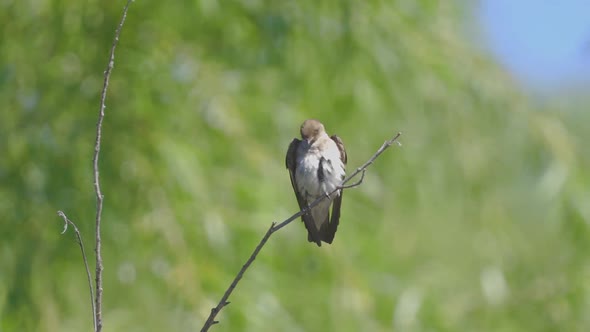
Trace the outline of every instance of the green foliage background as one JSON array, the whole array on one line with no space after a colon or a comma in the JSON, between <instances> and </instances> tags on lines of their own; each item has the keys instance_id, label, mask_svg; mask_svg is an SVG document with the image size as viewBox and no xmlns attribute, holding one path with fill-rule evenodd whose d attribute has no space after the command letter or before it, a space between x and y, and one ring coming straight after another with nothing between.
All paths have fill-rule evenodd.
<instances>
[{"instance_id":1,"label":"green foliage background","mask_svg":"<svg viewBox=\"0 0 590 332\"><path fill-rule=\"evenodd\" d=\"M350 170L364 162L385 140L401 130L403 147L386 152L369 171L364 186L345 193L341 225L333 246L308 245L304 228L298 221L274 235L238 287L213 331L588 331L590 327L590 171L590 121L588 109L537 108L506 73L466 41L463 16L470 9L459 3L429 0L365 1L141 1L132 4L118 50L107 103L100 167L105 203L103 223L105 331L196 331L271 222L283 219L298 210L284 165L285 149L305 118L316 117L347 143ZM55 211L63 210L82 230L88 253L92 254L95 205L91 166L102 74L124 1L9 1L0 1L0 105L0 331L89 331L92 325L85 274L73 234L60 235L62 224Z\"/></svg>"}]
</instances>

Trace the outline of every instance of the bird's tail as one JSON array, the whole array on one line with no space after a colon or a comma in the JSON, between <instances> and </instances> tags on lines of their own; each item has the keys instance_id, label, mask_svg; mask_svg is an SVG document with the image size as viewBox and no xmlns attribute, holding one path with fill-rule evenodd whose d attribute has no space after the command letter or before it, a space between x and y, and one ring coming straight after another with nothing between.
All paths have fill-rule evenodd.
<instances>
[{"instance_id":1,"label":"bird's tail","mask_svg":"<svg viewBox=\"0 0 590 332\"><path fill-rule=\"evenodd\" d=\"M319 231L319 234L321 241L331 244L333 241L337 228L338 224L329 222L329 214L326 218Z\"/></svg>"},{"instance_id":2,"label":"bird's tail","mask_svg":"<svg viewBox=\"0 0 590 332\"><path fill-rule=\"evenodd\" d=\"M319 247L321 247L321 237L320 235L320 239L314 239L312 234L308 230L308 242L310 242L317 243L315 244Z\"/></svg>"}]
</instances>

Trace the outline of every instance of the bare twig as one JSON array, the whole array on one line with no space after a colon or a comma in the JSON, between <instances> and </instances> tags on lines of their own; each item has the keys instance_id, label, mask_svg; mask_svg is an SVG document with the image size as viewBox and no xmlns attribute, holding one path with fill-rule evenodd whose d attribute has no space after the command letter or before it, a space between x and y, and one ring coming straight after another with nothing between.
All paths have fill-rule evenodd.
<instances>
[{"instance_id":1,"label":"bare twig","mask_svg":"<svg viewBox=\"0 0 590 332\"><path fill-rule=\"evenodd\" d=\"M224 307L230 303L227 300L235 288L245 272L255 259L259 252L267 241L274 231L273 229L275 225L274 221L268 230L247 261L240 270L222 297L220 301L216 307L211 309L211 313L208 318L201 331L207 331L210 326L219 322L215 320L215 318L218 312Z\"/></svg>"},{"instance_id":2,"label":"bare twig","mask_svg":"<svg viewBox=\"0 0 590 332\"><path fill-rule=\"evenodd\" d=\"M356 182L352 184L348 185L341 185L340 189L347 189L356 187L360 185L363 181L365 176L366 170L367 169L363 169L361 174L361 178Z\"/></svg>"},{"instance_id":3,"label":"bare twig","mask_svg":"<svg viewBox=\"0 0 590 332\"><path fill-rule=\"evenodd\" d=\"M108 87L111 73L114 66L114 60L115 50L118 43L122 28L126 19L128 8L133 0L128 0L123 10L122 17L116 30L109 57L107 67L104 73L104 81L101 93L99 114L97 123L96 136L93 160L94 183L94 187L96 195L97 205L95 223L95 241L96 269L95 276L96 285L95 314L96 318L95 331L100 332L102 329L102 295L103 291L102 282L103 263L101 249L101 220L104 197L100 189L99 174L99 157L101 144L102 128L106 105L105 104Z\"/></svg>"},{"instance_id":4,"label":"bare twig","mask_svg":"<svg viewBox=\"0 0 590 332\"><path fill-rule=\"evenodd\" d=\"M227 300L243 276L243 275L255 259L260 251L272 234L306 213L322 201L338 190L343 190L359 186L364 179L366 170L386 149L395 143L399 144L398 139L402 133L398 133L393 137L384 143L370 159L358 168L351 174L343 180L342 184L331 192L317 199L306 208L294 214L290 217L278 224L273 222L251 255L243 266L227 289L216 307L212 308L209 316L202 327L201 332L206 332L213 325L219 322L215 320L218 313L226 306L230 303ZM362 173L360 179L356 182L350 185L345 185L360 173Z\"/></svg>"},{"instance_id":5,"label":"bare twig","mask_svg":"<svg viewBox=\"0 0 590 332\"><path fill-rule=\"evenodd\" d=\"M96 331L97 322L96 320L94 298L94 293L92 283L92 278L90 270L81 235L77 227L74 222L73 222L66 216L64 212L58 210L57 214L64 220L64 228L61 234L64 234L67 230L68 224L72 226L74 230L77 242L78 242L81 252L86 271L88 283L90 294L90 300L91 304L94 329Z\"/></svg>"}]
</instances>

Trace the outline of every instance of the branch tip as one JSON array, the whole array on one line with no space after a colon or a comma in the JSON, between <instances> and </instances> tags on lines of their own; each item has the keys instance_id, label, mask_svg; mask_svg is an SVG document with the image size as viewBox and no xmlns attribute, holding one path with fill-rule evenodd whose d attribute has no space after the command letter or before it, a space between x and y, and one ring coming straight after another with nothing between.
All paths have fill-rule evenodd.
<instances>
[{"instance_id":1,"label":"branch tip","mask_svg":"<svg viewBox=\"0 0 590 332\"><path fill-rule=\"evenodd\" d=\"M62 235L66 233L68 226L68 222L67 218L63 212L64 211L58 210L57 213L58 216L64 219L64 227L61 233L59 234Z\"/></svg>"}]
</instances>

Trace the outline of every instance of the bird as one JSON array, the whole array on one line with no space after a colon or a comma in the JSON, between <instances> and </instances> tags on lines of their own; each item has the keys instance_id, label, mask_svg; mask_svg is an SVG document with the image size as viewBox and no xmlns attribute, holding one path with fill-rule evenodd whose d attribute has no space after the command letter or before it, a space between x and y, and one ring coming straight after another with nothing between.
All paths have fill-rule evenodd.
<instances>
[{"instance_id":1,"label":"bird","mask_svg":"<svg viewBox=\"0 0 590 332\"><path fill-rule=\"evenodd\" d=\"M308 241L321 246L322 241L328 244L332 243L339 224L342 196L342 188L340 188L345 177L345 168L347 161L347 154L342 139L335 135L329 136L326 132L323 124L315 119L309 119L304 121L300 128L301 139L294 138L289 145L286 156L286 167L289 171L291 183L300 209L304 210L317 199L323 196L328 196L301 217L308 232ZM330 214L330 206L332 206L331 217Z\"/></svg>"}]
</instances>

